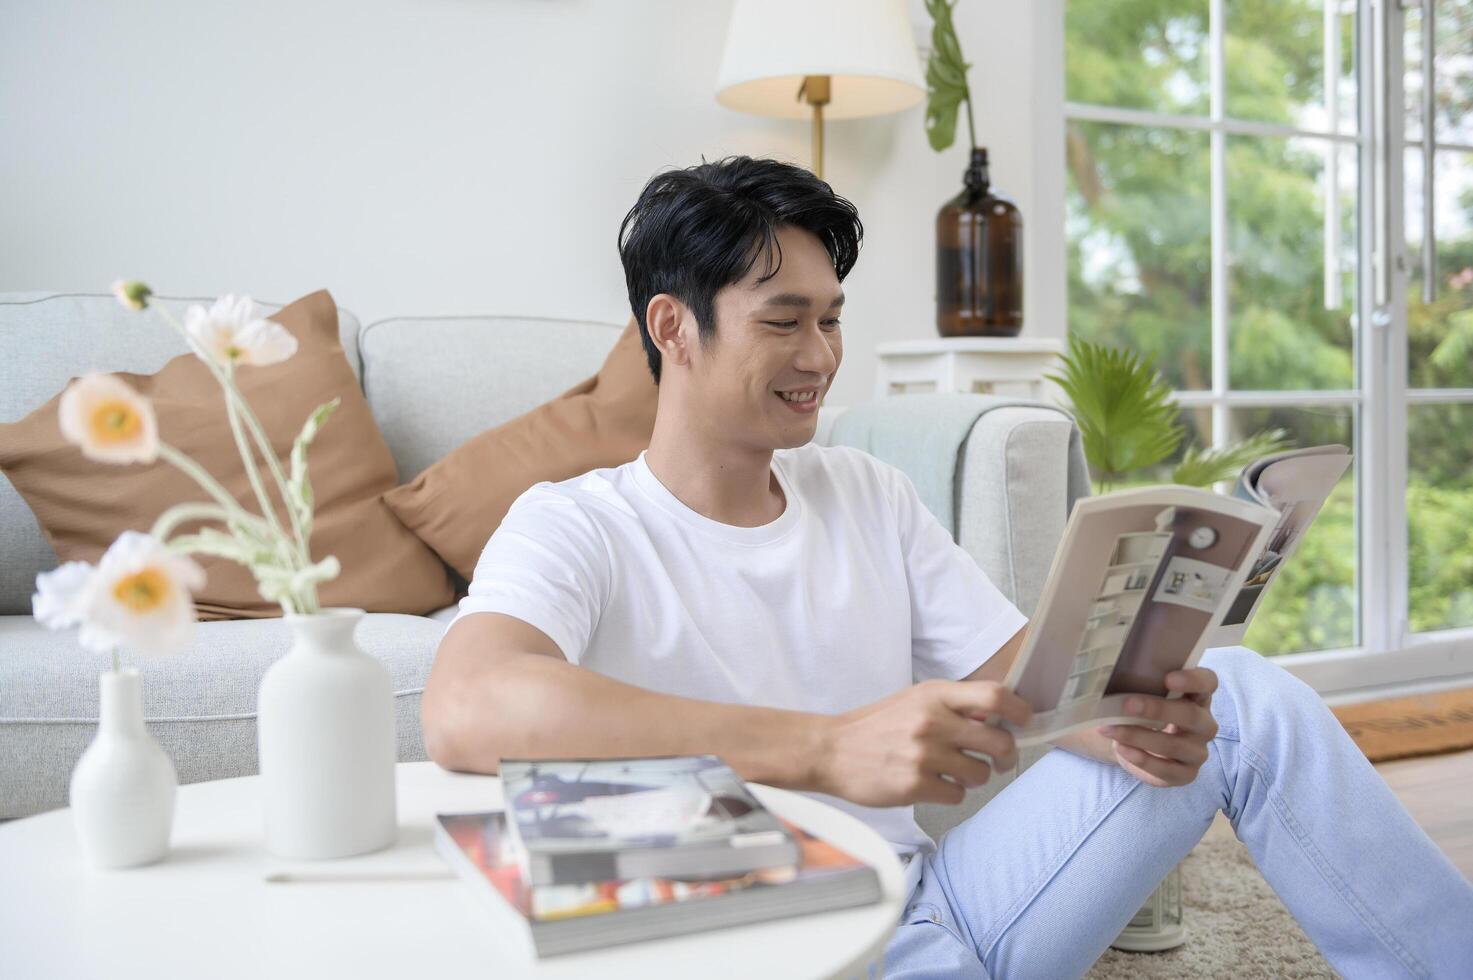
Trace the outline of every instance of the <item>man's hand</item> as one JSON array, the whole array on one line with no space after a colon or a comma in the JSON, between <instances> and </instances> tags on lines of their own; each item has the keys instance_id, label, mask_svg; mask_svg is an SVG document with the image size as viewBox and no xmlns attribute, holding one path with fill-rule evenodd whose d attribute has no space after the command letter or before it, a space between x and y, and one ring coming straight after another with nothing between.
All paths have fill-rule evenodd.
<instances>
[{"instance_id":1,"label":"man's hand","mask_svg":"<svg viewBox=\"0 0 1473 980\"><path fill-rule=\"evenodd\" d=\"M1001 772L1016 766L1016 750L1012 733L985 722L986 717L999 717L1020 725L1031 718L1031 708L1020 697L993 681L932 681L919 683L879 701L828 719L816 773L818 790L856 803L871 806L897 806L918 802L961 803L968 788L985 784L994 768L963 750L988 755Z\"/></svg>"},{"instance_id":2,"label":"man's hand","mask_svg":"<svg viewBox=\"0 0 1473 980\"><path fill-rule=\"evenodd\" d=\"M1103 761L1114 761L1142 782L1158 787L1186 785L1192 782L1208 756L1207 745L1217 733L1218 727L1210 710L1211 697L1217 686L1217 675L1207 667L1170 672L1164 677L1168 691L1184 693L1180 700L1133 694L1125 700L1125 712L1162 727L1158 730L1134 725L1105 726L1083 734L1099 740L1096 745L1089 744L1091 739L1060 740L1060 744Z\"/></svg>"}]
</instances>

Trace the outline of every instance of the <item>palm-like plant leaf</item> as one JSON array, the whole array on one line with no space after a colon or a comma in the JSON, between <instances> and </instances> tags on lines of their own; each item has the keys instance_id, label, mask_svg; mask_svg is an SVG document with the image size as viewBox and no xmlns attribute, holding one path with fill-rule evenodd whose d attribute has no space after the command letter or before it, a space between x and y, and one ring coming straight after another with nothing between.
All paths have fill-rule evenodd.
<instances>
[{"instance_id":1,"label":"palm-like plant leaf","mask_svg":"<svg viewBox=\"0 0 1473 980\"><path fill-rule=\"evenodd\" d=\"M1262 432L1242 441L1222 447L1202 449L1195 445L1189 447L1182 460L1173 471L1172 481L1183 485L1205 487L1217 482L1235 480L1244 466L1263 456L1287 447L1289 443L1285 429L1276 428Z\"/></svg>"},{"instance_id":2,"label":"palm-like plant leaf","mask_svg":"<svg viewBox=\"0 0 1473 980\"><path fill-rule=\"evenodd\" d=\"M951 9L956 0L949 4L944 0L926 0L926 7L933 21L932 48L928 61L926 75L928 98L925 121L928 139L933 149L939 151L951 146L954 141L959 105L970 96L965 74L970 65L964 62L952 20Z\"/></svg>"},{"instance_id":3,"label":"palm-like plant leaf","mask_svg":"<svg viewBox=\"0 0 1473 980\"><path fill-rule=\"evenodd\" d=\"M1102 490L1119 474L1157 463L1175 451L1184 436L1168 388L1151 363L1132 352L1105 347L1071 336L1061 375L1047 375L1067 394L1082 434L1086 459L1100 476Z\"/></svg>"}]
</instances>

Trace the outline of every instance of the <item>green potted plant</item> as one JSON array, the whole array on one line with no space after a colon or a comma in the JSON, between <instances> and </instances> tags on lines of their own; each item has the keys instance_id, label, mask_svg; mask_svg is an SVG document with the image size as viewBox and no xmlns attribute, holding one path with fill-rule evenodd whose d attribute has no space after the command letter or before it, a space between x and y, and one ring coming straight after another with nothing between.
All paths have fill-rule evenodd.
<instances>
[{"instance_id":1,"label":"green potted plant","mask_svg":"<svg viewBox=\"0 0 1473 980\"><path fill-rule=\"evenodd\" d=\"M1068 352L1062 357L1060 373L1045 376L1063 389L1080 429L1086 458L1095 476L1097 491L1104 492L1126 475L1161 463L1179 448L1185 435L1168 387L1150 361L1130 352L1091 343L1071 334ZM1190 445L1170 475L1171 482L1192 486L1204 486L1235 479L1245 464L1289 445L1283 429L1272 429L1218 448Z\"/></svg>"}]
</instances>

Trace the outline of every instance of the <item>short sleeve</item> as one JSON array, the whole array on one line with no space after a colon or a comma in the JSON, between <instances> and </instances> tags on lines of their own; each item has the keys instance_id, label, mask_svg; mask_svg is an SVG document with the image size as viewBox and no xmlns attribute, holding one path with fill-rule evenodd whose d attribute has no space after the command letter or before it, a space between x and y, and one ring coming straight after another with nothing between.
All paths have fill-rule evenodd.
<instances>
[{"instance_id":1,"label":"short sleeve","mask_svg":"<svg viewBox=\"0 0 1473 980\"><path fill-rule=\"evenodd\" d=\"M913 677L917 680L965 678L982 665L1026 624L1026 617L1000 591L966 550L959 546L921 500L905 472L887 466L889 491L895 508L911 603Z\"/></svg>"},{"instance_id":2,"label":"short sleeve","mask_svg":"<svg viewBox=\"0 0 1473 980\"><path fill-rule=\"evenodd\" d=\"M450 625L471 614L483 612L501 613L521 620L549 635L570 663L578 664L591 638L608 595L611 571L607 544L594 521L575 500L544 487L535 486L519 497L488 541L478 561L468 591Z\"/></svg>"}]
</instances>

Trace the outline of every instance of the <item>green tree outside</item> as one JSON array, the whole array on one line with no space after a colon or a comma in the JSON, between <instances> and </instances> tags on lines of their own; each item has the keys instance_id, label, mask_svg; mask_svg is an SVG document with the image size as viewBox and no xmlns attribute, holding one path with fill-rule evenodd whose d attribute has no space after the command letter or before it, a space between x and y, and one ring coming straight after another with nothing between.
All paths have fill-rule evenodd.
<instances>
[{"instance_id":1,"label":"green tree outside","mask_svg":"<svg viewBox=\"0 0 1473 980\"><path fill-rule=\"evenodd\" d=\"M1211 388L1210 196L1209 137L1202 131L1070 120L1067 127L1069 328L1086 338L1149 355L1176 390ZM1338 151L1338 309L1326 309L1324 221L1327 140L1230 135L1226 136L1229 374L1232 389L1269 391L1355 388L1356 156L1348 143ZM1208 115L1208 6L1206 0L1070 0L1066 18L1066 93L1071 102L1198 116ZM1473 623L1473 404L1434 404L1409 408L1409 546L1411 626L1418 631ZM1311 128L1323 127L1323 17L1321 3L1307 0L1225 0L1226 110L1231 117ZM1248 643L1268 655L1356 644L1356 524L1353 471L1336 490L1256 616ZM1473 159L1464 159L1439 186L1438 301L1428 308L1415 301L1409 311L1409 383L1415 387L1473 386ZM1282 426L1298 446L1333 441L1355 446L1352 407L1295 407L1233 411L1231 439ZM1340 19L1342 131L1354 131L1354 21ZM1452 125L1469 105L1473 81L1453 79L1437 104ZM1450 44L1473 26L1473 2L1458 0L1438 31ZM1183 411L1191 436L1211 438L1210 411Z\"/></svg>"}]
</instances>

